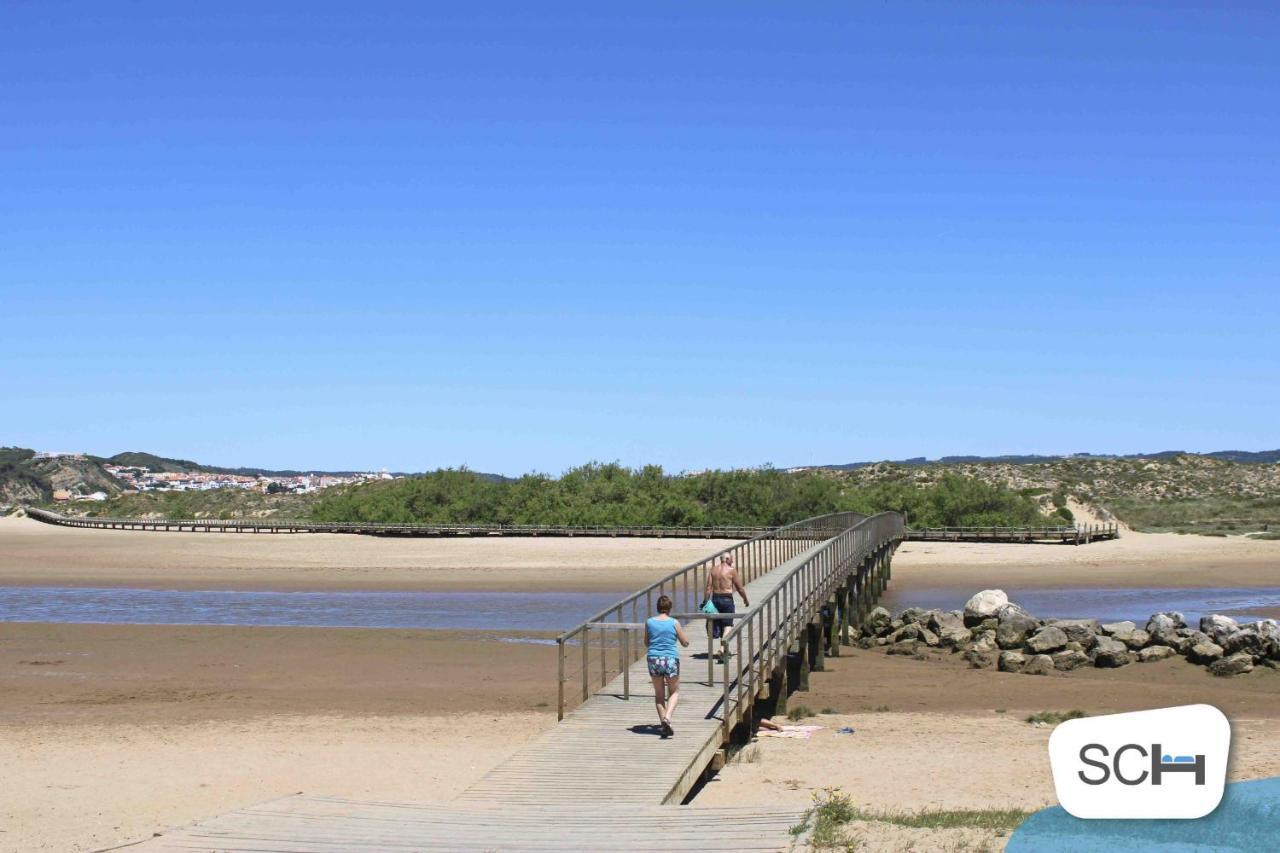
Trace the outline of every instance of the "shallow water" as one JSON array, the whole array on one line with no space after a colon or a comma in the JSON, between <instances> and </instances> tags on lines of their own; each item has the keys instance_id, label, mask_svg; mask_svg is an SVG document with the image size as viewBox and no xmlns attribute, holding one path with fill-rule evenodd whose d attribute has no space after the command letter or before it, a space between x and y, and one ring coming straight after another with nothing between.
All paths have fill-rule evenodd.
<instances>
[{"instance_id":1,"label":"shallow water","mask_svg":"<svg viewBox=\"0 0 1280 853\"><path fill-rule=\"evenodd\" d=\"M121 588L0 587L0 621L27 622L332 627L397 628L530 632L563 631L588 619L625 596L626 592L584 593L428 592L292 592L160 590Z\"/></svg>"},{"instance_id":2,"label":"shallow water","mask_svg":"<svg viewBox=\"0 0 1280 853\"><path fill-rule=\"evenodd\" d=\"M1248 588L1073 588L1023 589L1004 587L1010 599L1038 618L1096 618L1104 622L1126 620L1144 623L1154 612L1180 611L1192 625L1203 615L1216 613L1247 621L1262 617L1258 611L1280 608L1280 587ZM961 609L973 592L953 588L895 587L891 583L880 603L895 613L907 607L948 610Z\"/></svg>"}]
</instances>

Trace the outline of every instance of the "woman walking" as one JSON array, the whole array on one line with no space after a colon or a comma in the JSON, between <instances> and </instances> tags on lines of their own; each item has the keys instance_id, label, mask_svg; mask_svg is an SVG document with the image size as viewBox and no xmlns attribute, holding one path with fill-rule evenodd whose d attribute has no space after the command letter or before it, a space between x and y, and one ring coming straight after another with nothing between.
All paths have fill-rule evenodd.
<instances>
[{"instance_id":1,"label":"woman walking","mask_svg":"<svg viewBox=\"0 0 1280 853\"><path fill-rule=\"evenodd\" d=\"M677 641L684 647L689 647L689 641L678 621L669 616L673 603L669 596L661 595L657 602L658 615L647 619L646 624L647 662L655 693L655 703L664 738L673 736L674 732L670 721L678 703L679 677L679 655L676 645Z\"/></svg>"}]
</instances>

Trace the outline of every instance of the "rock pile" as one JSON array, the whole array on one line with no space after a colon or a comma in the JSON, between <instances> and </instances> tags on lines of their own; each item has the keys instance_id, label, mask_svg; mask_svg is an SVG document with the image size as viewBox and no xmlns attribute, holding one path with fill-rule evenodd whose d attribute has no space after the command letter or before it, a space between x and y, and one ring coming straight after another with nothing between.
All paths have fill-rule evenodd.
<instances>
[{"instance_id":1,"label":"rock pile","mask_svg":"<svg viewBox=\"0 0 1280 853\"><path fill-rule=\"evenodd\" d=\"M1120 667L1135 662L1149 662L1180 655L1222 677L1248 673L1257 665L1280 669L1280 624L1271 619L1242 625L1227 616L1211 615L1201 618L1198 630L1189 627L1180 612L1155 613L1142 628L1130 620L1104 624L1095 619L1038 619L1013 602L1000 590L983 590L972 597L961 612L908 608L895 617L883 607L874 608L862 629L862 647L886 646L889 654L921 656L927 648L946 649L963 656L975 668L997 667L1000 671L1039 675L1085 667Z\"/></svg>"}]
</instances>

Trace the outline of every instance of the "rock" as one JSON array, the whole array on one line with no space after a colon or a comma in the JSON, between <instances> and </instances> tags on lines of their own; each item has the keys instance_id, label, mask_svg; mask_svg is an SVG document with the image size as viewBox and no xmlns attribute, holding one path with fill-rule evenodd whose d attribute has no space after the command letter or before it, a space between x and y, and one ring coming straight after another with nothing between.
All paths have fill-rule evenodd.
<instances>
[{"instance_id":1,"label":"rock","mask_svg":"<svg viewBox=\"0 0 1280 853\"><path fill-rule=\"evenodd\" d=\"M1064 648L1067 651L1082 652L1086 651L1085 647L1080 643L1073 641L1069 641Z\"/></svg>"},{"instance_id":2,"label":"rock","mask_svg":"<svg viewBox=\"0 0 1280 853\"><path fill-rule=\"evenodd\" d=\"M1174 647L1181 655L1190 655L1191 651L1196 645L1205 644L1211 644L1212 640L1204 633L1194 630L1188 630L1184 636L1180 636Z\"/></svg>"},{"instance_id":3,"label":"rock","mask_svg":"<svg viewBox=\"0 0 1280 853\"><path fill-rule=\"evenodd\" d=\"M984 653L972 649L964 653L964 657L969 663L972 668L979 669L992 667L994 663L994 655L989 652Z\"/></svg>"},{"instance_id":4,"label":"rock","mask_svg":"<svg viewBox=\"0 0 1280 853\"><path fill-rule=\"evenodd\" d=\"M972 650L984 654L989 653L993 654L998 651L998 646L996 642L994 632L989 631L985 631L975 635Z\"/></svg>"},{"instance_id":5,"label":"rock","mask_svg":"<svg viewBox=\"0 0 1280 853\"><path fill-rule=\"evenodd\" d=\"M937 636L922 624L917 622L908 624L889 635L888 639L894 644L907 640L919 640L930 646L937 646L940 642Z\"/></svg>"},{"instance_id":6,"label":"rock","mask_svg":"<svg viewBox=\"0 0 1280 853\"><path fill-rule=\"evenodd\" d=\"M921 623L926 625L929 611L923 608L914 607L903 610L900 614L898 618L905 624Z\"/></svg>"},{"instance_id":7,"label":"rock","mask_svg":"<svg viewBox=\"0 0 1280 853\"><path fill-rule=\"evenodd\" d=\"M892 621L892 617L888 610L880 606L878 606L872 609L862 627L862 631L865 636L879 636L884 628L888 626Z\"/></svg>"},{"instance_id":8,"label":"rock","mask_svg":"<svg viewBox=\"0 0 1280 853\"><path fill-rule=\"evenodd\" d=\"M1177 653L1173 648L1163 645L1154 645L1142 649L1139 653L1139 660L1144 663L1156 661L1175 656Z\"/></svg>"},{"instance_id":9,"label":"rock","mask_svg":"<svg viewBox=\"0 0 1280 853\"><path fill-rule=\"evenodd\" d=\"M1021 646L1031 634L1040 628L1038 621L1028 616L1018 615L1001 622L996 632L996 640L1001 649L1015 649Z\"/></svg>"},{"instance_id":10,"label":"rock","mask_svg":"<svg viewBox=\"0 0 1280 853\"><path fill-rule=\"evenodd\" d=\"M875 644L874 640L869 637L862 637L857 640L857 646L861 649L871 649Z\"/></svg>"},{"instance_id":11,"label":"rock","mask_svg":"<svg viewBox=\"0 0 1280 853\"><path fill-rule=\"evenodd\" d=\"M971 629L976 633L980 631L989 631L993 633L999 628L999 621L994 617L983 620Z\"/></svg>"},{"instance_id":12,"label":"rock","mask_svg":"<svg viewBox=\"0 0 1280 853\"><path fill-rule=\"evenodd\" d=\"M1247 623L1235 632L1223 638L1221 644L1224 650L1224 656L1229 656L1243 652L1259 659L1268 657L1268 643L1258 632L1256 625Z\"/></svg>"},{"instance_id":13,"label":"rock","mask_svg":"<svg viewBox=\"0 0 1280 853\"><path fill-rule=\"evenodd\" d=\"M903 627L906 623L899 618L895 618L885 627L884 632L887 635Z\"/></svg>"},{"instance_id":14,"label":"rock","mask_svg":"<svg viewBox=\"0 0 1280 853\"><path fill-rule=\"evenodd\" d=\"M1041 628L1034 634L1026 640L1026 647L1036 654L1042 654L1063 649L1068 641L1068 636L1062 629L1056 626L1049 625Z\"/></svg>"},{"instance_id":15,"label":"rock","mask_svg":"<svg viewBox=\"0 0 1280 853\"><path fill-rule=\"evenodd\" d=\"M1062 671L1070 671L1080 667L1090 665L1092 662L1088 655L1079 650L1068 649L1054 653L1051 657L1055 669Z\"/></svg>"},{"instance_id":16,"label":"rock","mask_svg":"<svg viewBox=\"0 0 1280 853\"><path fill-rule=\"evenodd\" d=\"M1142 649L1149 645L1151 639L1151 635L1143 629L1136 629L1123 639L1116 637L1126 644L1131 649L1137 651Z\"/></svg>"},{"instance_id":17,"label":"rock","mask_svg":"<svg viewBox=\"0 0 1280 853\"><path fill-rule=\"evenodd\" d=\"M971 631L965 627L962 615L958 612L944 612L934 611L928 622L928 628L938 636L940 645L952 648L958 647L968 642L972 639Z\"/></svg>"},{"instance_id":18,"label":"rock","mask_svg":"<svg viewBox=\"0 0 1280 853\"><path fill-rule=\"evenodd\" d=\"M1130 634L1137 629L1137 625L1133 622L1128 620L1118 622L1101 624L1101 632L1108 636L1122 635L1116 638L1124 641L1123 637Z\"/></svg>"},{"instance_id":19,"label":"rock","mask_svg":"<svg viewBox=\"0 0 1280 853\"><path fill-rule=\"evenodd\" d=\"M1182 614L1177 612L1155 613L1146 624L1145 629L1151 636L1155 642L1171 646L1176 646L1179 636L1178 631L1186 628L1186 624Z\"/></svg>"},{"instance_id":20,"label":"rock","mask_svg":"<svg viewBox=\"0 0 1280 853\"><path fill-rule=\"evenodd\" d=\"M1036 675L1047 675L1055 671L1055 662L1049 655L1039 654L1030 658L1023 667L1021 671L1023 674Z\"/></svg>"},{"instance_id":21,"label":"rock","mask_svg":"<svg viewBox=\"0 0 1280 853\"><path fill-rule=\"evenodd\" d=\"M1230 676L1247 673L1253 671L1253 657L1247 653L1239 653L1213 662L1209 667L1210 672L1218 676Z\"/></svg>"},{"instance_id":22,"label":"rock","mask_svg":"<svg viewBox=\"0 0 1280 853\"><path fill-rule=\"evenodd\" d=\"M1267 656L1273 659L1280 660L1280 623L1272 619L1263 619L1253 624L1258 634L1264 641L1267 651Z\"/></svg>"},{"instance_id":23,"label":"rock","mask_svg":"<svg viewBox=\"0 0 1280 853\"><path fill-rule=\"evenodd\" d=\"M986 619L995 617L1000 608L1008 604L1009 600L1007 594L1001 590L984 590L977 593L969 599L964 608L964 618L966 626L974 626Z\"/></svg>"},{"instance_id":24,"label":"rock","mask_svg":"<svg viewBox=\"0 0 1280 853\"><path fill-rule=\"evenodd\" d=\"M1202 616L1200 623L1200 631L1208 635L1214 643L1221 645L1224 639L1239 630L1239 624L1232 618L1215 614Z\"/></svg>"},{"instance_id":25,"label":"rock","mask_svg":"<svg viewBox=\"0 0 1280 853\"><path fill-rule=\"evenodd\" d=\"M918 640L910 639L890 644L887 649L887 654L892 655L903 655L912 656L916 655L919 650L920 644Z\"/></svg>"},{"instance_id":26,"label":"rock","mask_svg":"<svg viewBox=\"0 0 1280 853\"><path fill-rule=\"evenodd\" d=\"M1095 637L1101 633L1101 623L1095 619L1051 619L1046 621L1046 625L1057 627L1064 632L1069 640L1079 642L1087 648L1091 646Z\"/></svg>"},{"instance_id":27,"label":"rock","mask_svg":"<svg viewBox=\"0 0 1280 853\"><path fill-rule=\"evenodd\" d=\"M1090 652L1091 657L1096 667L1119 667L1129 664L1131 660L1128 649L1124 643L1109 637L1102 636L1097 638L1095 643Z\"/></svg>"},{"instance_id":28,"label":"rock","mask_svg":"<svg viewBox=\"0 0 1280 853\"><path fill-rule=\"evenodd\" d=\"M1188 659L1195 663L1210 664L1222 658L1224 651L1222 647L1211 642L1203 642L1195 644L1188 652L1187 655Z\"/></svg>"},{"instance_id":29,"label":"rock","mask_svg":"<svg viewBox=\"0 0 1280 853\"><path fill-rule=\"evenodd\" d=\"M1001 672L1021 672L1028 661L1027 656L1021 652L1013 651L1002 651L999 656L998 667Z\"/></svg>"},{"instance_id":30,"label":"rock","mask_svg":"<svg viewBox=\"0 0 1280 853\"><path fill-rule=\"evenodd\" d=\"M995 617L998 622L1002 623L1014 619L1031 619L1035 621L1033 616L1018 604L1010 602L997 610Z\"/></svg>"}]
</instances>

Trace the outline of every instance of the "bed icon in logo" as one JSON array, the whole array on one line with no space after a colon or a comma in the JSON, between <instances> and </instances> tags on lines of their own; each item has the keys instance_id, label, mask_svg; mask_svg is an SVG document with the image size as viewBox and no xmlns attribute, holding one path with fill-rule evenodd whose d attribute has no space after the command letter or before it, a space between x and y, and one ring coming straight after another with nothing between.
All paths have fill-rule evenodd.
<instances>
[{"instance_id":1,"label":"bed icon in logo","mask_svg":"<svg viewBox=\"0 0 1280 853\"><path fill-rule=\"evenodd\" d=\"M1061 724L1051 735L1049 749L1054 781L1060 803L1071 815L1082 818L1196 818L1210 813L1219 804L1224 788L1230 738L1230 724L1220 710L1206 704L1073 720ZM1164 748L1165 743L1178 743L1178 751Z\"/></svg>"}]
</instances>

